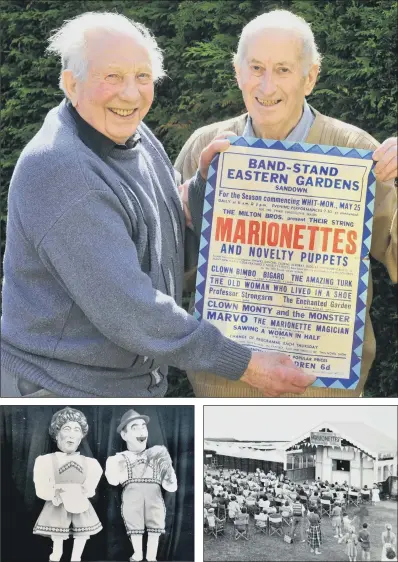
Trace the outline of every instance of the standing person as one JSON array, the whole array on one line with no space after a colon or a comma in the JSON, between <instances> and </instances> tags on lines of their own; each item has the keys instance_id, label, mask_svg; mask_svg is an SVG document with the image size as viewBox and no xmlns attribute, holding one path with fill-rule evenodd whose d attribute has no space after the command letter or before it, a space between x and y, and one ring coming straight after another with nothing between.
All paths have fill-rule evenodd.
<instances>
[{"instance_id":1,"label":"standing person","mask_svg":"<svg viewBox=\"0 0 398 562\"><path fill-rule=\"evenodd\" d=\"M367 523L363 523L362 528L359 532L358 535L358 541L361 547L362 555L361 559L364 561L370 561L370 534L368 529L368 525Z\"/></svg>"},{"instance_id":2,"label":"standing person","mask_svg":"<svg viewBox=\"0 0 398 562\"><path fill-rule=\"evenodd\" d=\"M339 503L337 501L333 507L331 515L332 517L332 526L335 531L334 539L335 538L340 538L342 535L341 529L342 523L342 509Z\"/></svg>"},{"instance_id":3,"label":"standing person","mask_svg":"<svg viewBox=\"0 0 398 562\"><path fill-rule=\"evenodd\" d=\"M350 519L347 513L347 512L344 511L343 514L343 530L346 535L350 530L351 527L353 527L356 520L356 516L353 517L353 519Z\"/></svg>"},{"instance_id":4,"label":"standing person","mask_svg":"<svg viewBox=\"0 0 398 562\"><path fill-rule=\"evenodd\" d=\"M77 451L83 438L87 435L89 429L86 417L82 412L73 408L67 407L53 414L49 429L50 436L56 441L59 452L39 456L35 461L33 477L37 496L46 501L44 506L34 527L33 533L50 537L54 546L49 561L60 561L63 551L63 541L72 536L74 540L71 558L73 562L80 561L86 542L91 536L100 532L102 527L97 515L88 498L93 497L102 474L102 469L97 460L82 455Z\"/></svg>"},{"instance_id":5,"label":"standing person","mask_svg":"<svg viewBox=\"0 0 398 562\"><path fill-rule=\"evenodd\" d=\"M375 505L375 504L380 502L380 491L378 486L375 482L371 491L371 496L372 504Z\"/></svg>"},{"instance_id":6,"label":"standing person","mask_svg":"<svg viewBox=\"0 0 398 562\"><path fill-rule=\"evenodd\" d=\"M299 531L300 540L303 544L306 540L304 537L305 514L305 510L304 506L301 502L299 496L296 496L295 500L292 505L293 513L293 537L296 533L298 529Z\"/></svg>"},{"instance_id":7,"label":"standing person","mask_svg":"<svg viewBox=\"0 0 398 562\"><path fill-rule=\"evenodd\" d=\"M161 144L143 122L154 100L154 83L164 75L162 53L148 29L120 14L88 12L65 22L50 39L49 51L62 59L60 85L66 98L47 114L42 127L24 149L16 165L9 190L7 232L4 263L1 396L163 397L167 390L168 366L202 371L237 380L243 376L257 388L278 395L284 391L301 392L316 379L305 374L284 354L255 352L226 337L210 322L196 320L181 307L184 266L185 219L178 187L179 179ZM202 158L198 177L192 183L205 181L211 158L229 143L216 140Z\"/></svg>"},{"instance_id":8,"label":"standing person","mask_svg":"<svg viewBox=\"0 0 398 562\"><path fill-rule=\"evenodd\" d=\"M308 543L310 547L310 553L321 554L320 550L319 550L322 543L322 536L320 524L320 517L318 513L314 509L311 505L309 508L307 517L309 525L308 536Z\"/></svg>"},{"instance_id":9,"label":"standing person","mask_svg":"<svg viewBox=\"0 0 398 562\"><path fill-rule=\"evenodd\" d=\"M227 120L204 126L194 132L186 142L176 160L176 167L182 174L184 181L190 178L197 168L201 152L216 136L226 132L233 135L302 142L372 150L374 160L378 162L375 169L377 182L371 254L386 266L393 282L397 283L397 195L392 181L398 174L397 137L389 139L381 145L369 134L354 126L322 114L308 104L306 98L313 90L320 70L321 58L309 24L302 18L286 10L277 10L262 14L250 21L242 30L234 60L237 83L241 91L247 113ZM302 396L309 397L359 397L363 391L375 354L375 341L369 314L372 297L372 281L370 276L369 283L362 360L359 384L353 391L310 386ZM240 381L224 380L217 376L200 373L199 368L187 372L196 396L257 397L262 395L242 377ZM184 198L186 207L192 206L191 213L194 224L198 223L196 213L204 199L205 183L185 191ZM283 396L295 396L291 392Z\"/></svg>"},{"instance_id":10,"label":"standing person","mask_svg":"<svg viewBox=\"0 0 398 562\"><path fill-rule=\"evenodd\" d=\"M391 549L396 552L397 541L395 533L392 532L392 528L391 524L386 524L383 532L381 537L382 541L382 550L381 559L383 562L389 559L387 556L387 549Z\"/></svg>"},{"instance_id":11,"label":"standing person","mask_svg":"<svg viewBox=\"0 0 398 562\"><path fill-rule=\"evenodd\" d=\"M151 419L147 416L140 414L131 408L122 417L117 429L122 438L126 442L127 450L117 453L107 459L105 475L110 485L116 486L120 484L123 486L121 510L127 533L134 549L134 553L130 560L135 562L143 560L143 535L146 529L148 533L146 561L156 561L159 540L160 534L166 533L165 522L166 510L161 490L162 486L167 492L175 492L177 488L177 480L169 453L165 446L154 446L147 449L148 430L147 425Z\"/></svg>"},{"instance_id":12,"label":"standing person","mask_svg":"<svg viewBox=\"0 0 398 562\"><path fill-rule=\"evenodd\" d=\"M346 553L348 556L350 562L356 562L357 558L357 550L358 538L355 532L355 528L351 527L347 533L340 539L339 538L339 543L343 543L346 544Z\"/></svg>"}]
</instances>

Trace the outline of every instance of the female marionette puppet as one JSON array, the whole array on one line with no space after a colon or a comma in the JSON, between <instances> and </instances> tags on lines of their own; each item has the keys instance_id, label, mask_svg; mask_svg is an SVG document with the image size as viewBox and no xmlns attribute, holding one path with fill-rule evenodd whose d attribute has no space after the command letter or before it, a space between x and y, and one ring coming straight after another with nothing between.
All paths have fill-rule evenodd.
<instances>
[{"instance_id":1,"label":"female marionette puppet","mask_svg":"<svg viewBox=\"0 0 398 562\"><path fill-rule=\"evenodd\" d=\"M53 414L49 429L50 436L56 441L59 451L53 453L40 456L36 459L34 467L34 482L37 496L46 501L32 533L50 537L53 543L53 550L49 561L60 561L63 550L63 542L71 535L74 539L73 548L71 558L72 562L79 562L87 540L103 528L88 498L93 496L102 474L102 469L99 463L95 459L83 456L77 450L83 438L87 435L88 429L87 419L81 411L67 407Z\"/></svg>"}]
</instances>

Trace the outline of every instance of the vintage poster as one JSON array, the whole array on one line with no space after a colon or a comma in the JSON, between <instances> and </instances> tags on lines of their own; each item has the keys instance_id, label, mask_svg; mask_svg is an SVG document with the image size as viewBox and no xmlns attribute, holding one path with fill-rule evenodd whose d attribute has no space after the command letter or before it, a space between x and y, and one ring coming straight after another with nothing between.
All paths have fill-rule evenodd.
<instances>
[{"instance_id":1,"label":"vintage poster","mask_svg":"<svg viewBox=\"0 0 398 562\"><path fill-rule=\"evenodd\" d=\"M375 184L371 151L346 148L238 137L232 137L230 149L215 158L209 171L204 204L195 303L195 314L212 322L227 336L256 350L286 352L304 370L317 376L314 386L354 389L359 378L364 329Z\"/></svg>"}]
</instances>

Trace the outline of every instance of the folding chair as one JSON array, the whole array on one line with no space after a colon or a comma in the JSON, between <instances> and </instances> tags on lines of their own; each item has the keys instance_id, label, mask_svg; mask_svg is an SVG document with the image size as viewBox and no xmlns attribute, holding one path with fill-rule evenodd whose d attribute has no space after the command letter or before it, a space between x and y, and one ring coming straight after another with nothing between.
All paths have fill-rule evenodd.
<instances>
[{"instance_id":1,"label":"folding chair","mask_svg":"<svg viewBox=\"0 0 398 562\"><path fill-rule=\"evenodd\" d=\"M360 497L358 492L354 492L350 491L348 495L348 505L352 504L357 507L359 507L360 501Z\"/></svg>"},{"instance_id":2,"label":"folding chair","mask_svg":"<svg viewBox=\"0 0 398 562\"><path fill-rule=\"evenodd\" d=\"M235 540L244 539L244 540L248 540L249 525L248 523L243 525L238 523L235 520L234 524L235 530L235 537L234 535Z\"/></svg>"},{"instance_id":3,"label":"folding chair","mask_svg":"<svg viewBox=\"0 0 398 562\"><path fill-rule=\"evenodd\" d=\"M321 518L323 515L327 515L330 519L331 515L331 501L329 500L321 499L320 510Z\"/></svg>"},{"instance_id":4,"label":"folding chair","mask_svg":"<svg viewBox=\"0 0 398 562\"><path fill-rule=\"evenodd\" d=\"M269 534L270 536L275 534L281 536L283 536L283 531L282 516L274 517L269 516Z\"/></svg>"},{"instance_id":5,"label":"folding chair","mask_svg":"<svg viewBox=\"0 0 398 562\"><path fill-rule=\"evenodd\" d=\"M293 516L287 515L283 515L283 511L282 513L282 525L283 527L287 527L288 532L293 532Z\"/></svg>"},{"instance_id":6,"label":"folding chair","mask_svg":"<svg viewBox=\"0 0 398 562\"><path fill-rule=\"evenodd\" d=\"M224 526L225 520L220 520L222 521L216 521L214 526L208 527L208 532L206 533L210 536L212 536L217 539L219 535L220 536L224 536Z\"/></svg>"},{"instance_id":7,"label":"folding chair","mask_svg":"<svg viewBox=\"0 0 398 562\"><path fill-rule=\"evenodd\" d=\"M370 491L365 493L363 492L361 492L361 502L364 504L370 504L371 501L370 496Z\"/></svg>"},{"instance_id":8,"label":"folding chair","mask_svg":"<svg viewBox=\"0 0 398 562\"><path fill-rule=\"evenodd\" d=\"M263 520L259 520L257 515L254 516L255 520L255 530L262 533L266 535L268 532L268 517L265 521Z\"/></svg>"},{"instance_id":9,"label":"folding chair","mask_svg":"<svg viewBox=\"0 0 398 562\"><path fill-rule=\"evenodd\" d=\"M219 519L223 519L226 520L227 518L227 512L226 505L224 504L219 504L217 510L217 516Z\"/></svg>"}]
</instances>

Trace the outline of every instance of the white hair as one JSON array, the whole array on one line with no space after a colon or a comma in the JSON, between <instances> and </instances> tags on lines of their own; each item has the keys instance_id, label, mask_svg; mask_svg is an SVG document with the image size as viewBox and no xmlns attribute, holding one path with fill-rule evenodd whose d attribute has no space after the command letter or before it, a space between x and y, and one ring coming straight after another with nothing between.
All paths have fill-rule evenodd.
<instances>
[{"instance_id":1,"label":"white hair","mask_svg":"<svg viewBox=\"0 0 398 562\"><path fill-rule=\"evenodd\" d=\"M107 12L87 12L74 18L65 21L61 27L50 36L47 51L60 56L62 65L59 84L66 96L66 91L62 75L63 70L70 69L76 78L82 80L87 76L88 62L86 54L87 36L89 32L100 30L105 33L115 33L131 37L141 42L148 51L151 62L154 82L166 75L163 66L163 54L155 39L147 27L120 14Z\"/></svg>"},{"instance_id":2,"label":"white hair","mask_svg":"<svg viewBox=\"0 0 398 562\"><path fill-rule=\"evenodd\" d=\"M310 24L300 17L287 10L275 10L270 12L261 14L249 22L243 29L241 34L236 52L233 57L234 64L238 66L243 62L247 45L250 39L258 33L271 29L276 30L288 30L297 35L302 41L302 51L301 56L303 60L303 66L304 74L307 75L310 68L314 63L320 67L322 58L318 50Z\"/></svg>"}]
</instances>

